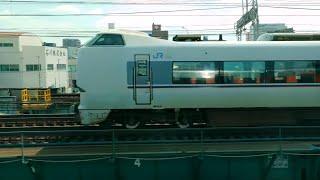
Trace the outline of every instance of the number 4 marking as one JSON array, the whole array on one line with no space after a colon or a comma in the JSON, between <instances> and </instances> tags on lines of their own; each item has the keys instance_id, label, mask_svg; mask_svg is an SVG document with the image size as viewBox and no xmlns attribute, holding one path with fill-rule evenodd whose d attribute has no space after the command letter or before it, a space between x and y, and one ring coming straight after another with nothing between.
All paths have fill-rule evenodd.
<instances>
[{"instance_id":1,"label":"number 4 marking","mask_svg":"<svg viewBox=\"0 0 320 180\"><path fill-rule=\"evenodd\" d=\"M137 158L134 163L134 165L136 165L138 167L142 166L141 165L141 163L140 158Z\"/></svg>"}]
</instances>

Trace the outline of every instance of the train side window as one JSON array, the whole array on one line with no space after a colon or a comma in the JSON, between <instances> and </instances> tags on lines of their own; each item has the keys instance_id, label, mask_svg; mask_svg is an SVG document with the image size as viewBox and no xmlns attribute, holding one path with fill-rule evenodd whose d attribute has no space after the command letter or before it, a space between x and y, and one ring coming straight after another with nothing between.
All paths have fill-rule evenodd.
<instances>
[{"instance_id":1,"label":"train side window","mask_svg":"<svg viewBox=\"0 0 320 180\"><path fill-rule=\"evenodd\" d=\"M274 78L273 82L276 83L286 83L286 77L289 76L290 76L289 69L287 66L286 61L276 61L274 64L274 68L273 72L274 74Z\"/></svg>"},{"instance_id":2,"label":"train side window","mask_svg":"<svg viewBox=\"0 0 320 180\"><path fill-rule=\"evenodd\" d=\"M247 61L243 62L224 62L223 71L222 76L223 74L223 79L225 84L245 84L264 83L265 81L265 62L256 62Z\"/></svg>"},{"instance_id":3,"label":"train side window","mask_svg":"<svg viewBox=\"0 0 320 180\"><path fill-rule=\"evenodd\" d=\"M173 84L212 84L216 83L216 78L218 75L219 71L216 67L215 62L173 62Z\"/></svg>"},{"instance_id":4,"label":"train side window","mask_svg":"<svg viewBox=\"0 0 320 180\"><path fill-rule=\"evenodd\" d=\"M104 45L125 45L124 42L124 41L121 35L113 34L104 34L100 36L93 44L94 45L99 45L97 46Z\"/></svg>"},{"instance_id":5,"label":"train side window","mask_svg":"<svg viewBox=\"0 0 320 180\"><path fill-rule=\"evenodd\" d=\"M314 61L295 61L294 63L294 67L293 67L295 70L296 78L298 83L314 83L315 81L316 74L315 63Z\"/></svg>"},{"instance_id":6,"label":"train side window","mask_svg":"<svg viewBox=\"0 0 320 180\"><path fill-rule=\"evenodd\" d=\"M320 83L320 61L315 61L316 74L315 81L316 83Z\"/></svg>"},{"instance_id":7,"label":"train side window","mask_svg":"<svg viewBox=\"0 0 320 180\"><path fill-rule=\"evenodd\" d=\"M274 83L313 83L315 82L316 74L316 65L315 61L275 61L274 64Z\"/></svg>"}]
</instances>

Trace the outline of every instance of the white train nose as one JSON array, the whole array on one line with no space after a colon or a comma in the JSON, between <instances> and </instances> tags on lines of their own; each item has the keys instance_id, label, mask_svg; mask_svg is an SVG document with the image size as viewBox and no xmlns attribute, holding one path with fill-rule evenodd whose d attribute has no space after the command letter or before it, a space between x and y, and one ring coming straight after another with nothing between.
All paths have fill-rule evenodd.
<instances>
[{"instance_id":1,"label":"white train nose","mask_svg":"<svg viewBox=\"0 0 320 180\"><path fill-rule=\"evenodd\" d=\"M79 109L81 121L82 124L87 125L98 123L103 121L106 120L106 119L110 112L110 110L104 109L99 110L93 109L95 110L89 109L87 109L79 107Z\"/></svg>"}]
</instances>

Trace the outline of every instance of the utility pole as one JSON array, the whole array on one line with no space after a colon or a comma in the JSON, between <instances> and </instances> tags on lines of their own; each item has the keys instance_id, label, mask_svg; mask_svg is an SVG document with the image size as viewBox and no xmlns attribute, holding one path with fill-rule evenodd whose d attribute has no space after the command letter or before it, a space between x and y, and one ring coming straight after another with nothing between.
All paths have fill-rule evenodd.
<instances>
[{"instance_id":1,"label":"utility pole","mask_svg":"<svg viewBox=\"0 0 320 180\"><path fill-rule=\"evenodd\" d=\"M60 72L61 70L60 59L58 59L57 72L58 70L58 84L59 88L58 86L59 89L61 87L60 82ZM59 66L59 70L58 68Z\"/></svg>"},{"instance_id":2,"label":"utility pole","mask_svg":"<svg viewBox=\"0 0 320 180\"><path fill-rule=\"evenodd\" d=\"M41 88L41 70L40 57L39 56L35 56L37 57L38 67L38 88Z\"/></svg>"},{"instance_id":3,"label":"utility pole","mask_svg":"<svg viewBox=\"0 0 320 180\"><path fill-rule=\"evenodd\" d=\"M254 27L254 40L256 40L259 35L259 25L258 8L258 4L257 0L252 0L252 4L250 5L248 0L245 0L245 4L244 5L244 0L242 0L242 12L243 14L241 18L237 21L235 25L236 33L238 41L241 41L242 39L242 34L244 30L245 32L245 26L251 22L253 27ZM250 11L249 8L249 7L251 7Z\"/></svg>"}]
</instances>

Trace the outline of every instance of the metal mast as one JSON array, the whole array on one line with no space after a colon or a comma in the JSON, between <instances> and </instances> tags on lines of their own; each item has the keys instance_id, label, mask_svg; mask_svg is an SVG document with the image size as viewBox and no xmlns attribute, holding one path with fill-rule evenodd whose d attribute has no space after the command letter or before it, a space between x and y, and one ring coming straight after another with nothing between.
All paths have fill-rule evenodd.
<instances>
[{"instance_id":1,"label":"metal mast","mask_svg":"<svg viewBox=\"0 0 320 180\"><path fill-rule=\"evenodd\" d=\"M253 27L254 27L254 33L253 35L255 40L257 38L259 34L259 30L258 28L259 24L258 9L258 4L257 0L251 0L251 2L250 2L247 0L245 0L245 2L244 4L244 0L242 0L242 12L243 14L241 18L237 21L235 25L236 33L238 41L242 40L242 33L245 29L245 26L251 22ZM250 11L249 8L249 7L251 7Z\"/></svg>"}]
</instances>

